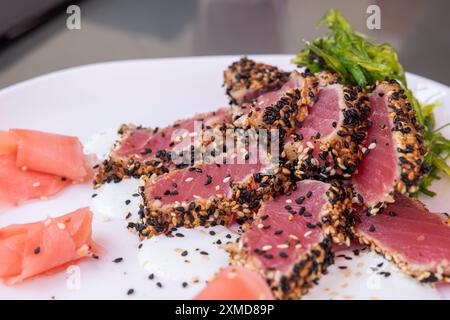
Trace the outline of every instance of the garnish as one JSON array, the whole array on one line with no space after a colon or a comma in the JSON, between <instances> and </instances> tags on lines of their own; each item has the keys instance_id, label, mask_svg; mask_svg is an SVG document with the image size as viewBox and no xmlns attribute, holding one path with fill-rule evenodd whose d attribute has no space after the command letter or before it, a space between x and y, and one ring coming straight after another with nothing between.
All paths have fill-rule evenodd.
<instances>
[{"instance_id":1,"label":"garnish","mask_svg":"<svg viewBox=\"0 0 450 320\"><path fill-rule=\"evenodd\" d=\"M428 152L424 160L430 170L429 174L422 179L419 191L429 196L433 196L436 194L428 188L434 180L440 179L442 173L450 176L450 167L447 163L450 153L450 141L440 131L449 124L436 129L433 111L439 104L421 105L408 88L405 73L394 48L388 44L376 44L364 35L354 31L352 27L344 18L339 11L332 9L322 18L321 23L326 25L331 30L328 35L317 39L312 42L306 41L306 48L298 53L292 62L300 67L306 67L315 73L325 70L329 70L339 73L341 83L357 85L363 88L385 79L395 79L401 82L409 101L416 112L417 121L423 126L425 142Z\"/></svg>"}]
</instances>

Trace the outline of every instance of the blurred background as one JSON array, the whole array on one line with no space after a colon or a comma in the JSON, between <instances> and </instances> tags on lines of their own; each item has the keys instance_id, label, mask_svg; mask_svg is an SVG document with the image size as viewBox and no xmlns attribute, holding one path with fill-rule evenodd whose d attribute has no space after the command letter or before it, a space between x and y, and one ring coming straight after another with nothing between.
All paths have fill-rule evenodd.
<instances>
[{"instance_id":1,"label":"blurred background","mask_svg":"<svg viewBox=\"0 0 450 320\"><path fill-rule=\"evenodd\" d=\"M80 65L112 60L207 55L237 54L282 53L294 54L303 47L302 41L315 38L325 32L324 28L317 28L317 22L329 8L338 8L357 30L376 37L378 42L389 42L398 50L401 62L407 70L450 85L449 61L450 51L450 0L358 0L173 0L93 0L75 1L53 0L0 0L0 88L52 71ZM81 30L70 30L66 29L67 6L75 4L81 7ZM367 8L371 3L381 7L381 30L368 30L366 26Z\"/></svg>"}]
</instances>

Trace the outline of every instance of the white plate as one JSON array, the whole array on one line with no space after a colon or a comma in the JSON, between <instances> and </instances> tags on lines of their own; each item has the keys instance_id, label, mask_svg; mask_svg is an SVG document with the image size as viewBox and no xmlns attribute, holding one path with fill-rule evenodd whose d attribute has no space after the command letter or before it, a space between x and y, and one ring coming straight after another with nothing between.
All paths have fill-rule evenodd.
<instances>
[{"instance_id":1,"label":"white plate","mask_svg":"<svg viewBox=\"0 0 450 320\"><path fill-rule=\"evenodd\" d=\"M222 89L222 71L238 57L227 56L114 62L80 67L61 71L27 81L0 91L0 130L11 128L27 128L80 136L84 140L98 132L129 122L153 126L163 126L181 118L227 105L227 100ZM190 299L204 284L189 286L186 290L176 286L161 289L156 287L155 282L147 279L148 273L139 266L136 252L137 238L126 230L124 221L105 222L97 218L94 224L94 240L106 248L99 262L87 261L80 264L81 287L75 288L71 285L71 274L63 273L39 278L14 287L7 287L0 283L0 299L17 298L61 299L102 298L120 299L127 298L126 291L131 288L136 289L132 298L173 299ZM409 279L386 283L374 288L367 284L369 280L350 280L351 297L343 291L346 280L335 267L306 298L368 298L375 297L398 298L440 298L442 293L448 298L450 293L447 287L439 291L418 285ZM48 201L33 202L0 214L0 227L43 219L48 216L63 214L90 204L92 191L89 185L71 187L55 198ZM409 74L410 86L422 100L442 102L445 106L436 111L438 122L442 124L450 120L450 88L439 83ZM440 194L432 199L423 199L432 210L448 211L449 180L445 179L432 187ZM277 65L288 70L294 68L289 62L290 56L279 55L275 56L254 56L255 60ZM376 258L368 256L363 258L367 265L377 262ZM110 261L117 257L124 257L124 263L114 264Z\"/></svg>"}]
</instances>

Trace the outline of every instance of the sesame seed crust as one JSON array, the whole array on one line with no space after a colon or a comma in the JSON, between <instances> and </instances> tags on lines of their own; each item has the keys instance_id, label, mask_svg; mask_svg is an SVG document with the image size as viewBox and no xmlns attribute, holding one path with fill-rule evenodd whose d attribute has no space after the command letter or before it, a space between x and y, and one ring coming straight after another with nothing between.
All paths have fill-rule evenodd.
<instances>
[{"instance_id":1,"label":"sesame seed crust","mask_svg":"<svg viewBox=\"0 0 450 320\"><path fill-rule=\"evenodd\" d=\"M292 75L299 77L304 84L300 87L289 89L278 101L261 111L256 102L251 105L249 113L235 120L234 124L238 127L246 129L250 128L261 129L279 129L280 139L284 139L288 135L293 132L298 125L308 116L308 106L313 103L315 94L317 93L318 81L316 77L310 73L299 73L293 70Z\"/></svg>"},{"instance_id":2,"label":"sesame seed crust","mask_svg":"<svg viewBox=\"0 0 450 320\"><path fill-rule=\"evenodd\" d=\"M371 250L381 255L386 259L391 262L395 263L399 269L407 275L412 277L422 283L428 283L443 282L450 283L450 274L445 273L444 267L448 265L448 262L442 262L442 265L437 265L432 272L425 267L413 265L404 260L400 254L394 253L380 245L376 240L372 238L368 235L361 233L357 233L356 236L359 242L363 245L367 246Z\"/></svg>"},{"instance_id":3,"label":"sesame seed crust","mask_svg":"<svg viewBox=\"0 0 450 320\"><path fill-rule=\"evenodd\" d=\"M288 161L293 161L295 166L296 174L300 179L309 178L314 178L318 180L325 180L329 178L349 178L357 168L363 156L362 143L365 140L368 128L368 117L370 110L367 95L361 91L358 87L345 86L334 83L335 77L326 74L318 75L322 87L327 86L333 86L342 92L341 111L341 120L332 124L336 128L330 136L326 137L322 137L319 132L316 136L310 137L304 137L299 141L294 136L294 142L286 143L284 150ZM317 156L313 152L316 147L320 150ZM332 81L327 83L324 81Z\"/></svg>"},{"instance_id":4,"label":"sesame seed crust","mask_svg":"<svg viewBox=\"0 0 450 320\"><path fill-rule=\"evenodd\" d=\"M213 126L207 126L201 129L200 140L190 144L184 150L179 150L180 154L190 148L190 152L186 153L191 159L185 159L179 166L173 163L171 155L171 149L166 149L158 150L150 154L143 150L141 153L124 156L118 156L117 151L130 135L137 132L142 132L151 136L156 130L139 126L131 125L123 125L118 129L119 139L115 144L107 159L103 161L94 177L94 188L98 188L103 184L112 182L117 183L126 178L139 178L144 175L150 176L154 174L158 175L165 174L177 169L182 169L197 164L203 160L194 158L195 151L199 151L197 154L201 156L200 150L211 144L211 133L220 135L224 135L228 129L232 129L232 125L227 122L228 118L225 122L218 122L213 124ZM195 116L197 120L204 116L208 114L199 114ZM175 129L180 121L178 121L173 126Z\"/></svg>"},{"instance_id":5,"label":"sesame seed crust","mask_svg":"<svg viewBox=\"0 0 450 320\"><path fill-rule=\"evenodd\" d=\"M392 199L368 207L368 213L372 215L376 214L386 206L386 202L392 202L394 199L395 194L409 195L418 191L421 178L428 173L428 168L424 162L424 158L427 152L427 149L424 143L423 128L418 122L413 108L407 99L404 91L396 80L388 80L390 81L377 82L375 87L371 90L381 89L386 99L387 103L388 115L392 122L392 137L396 150L398 162L397 175L390 191L386 191L388 195L387 199Z\"/></svg>"},{"instance_id":6,"label":"sesame seed crust","mask_svg":"<svg viewBox=\"0 0 450 320\"><path fill-rule=\"evenodd\" d=\"M230 99L230 104L240 105L245 102L249 102L258 96L264 93L279 89L284 83L288 81L289 73L283 71L274 66L269 65L262 63L258 63L246 57L242 57L241 59L231 64L224 72L224 85L226 93Z\"/></svg>"},{"instance_id":7,"label":"sesame seed crust","mask_svg":"<svg viewBox=\"0 0 450 320\"><path fill-rule=\"evenodd\" d=\"M322 275L326 273L327 268L334 263L334 255L331 249L331 241L328 237L319 243L313 245L304 255L300 260L293 265L290 271L282 275L277 270L267 270L262 266L260 261L254 257L250 256L245 249L239 249L239 244L229 245L228 250L231 255L231 264L235 266L242 266L248 268L261 274L266 280L271 289L273 294L276 299L297 299L305 295L314 284Z\"/></svg>"},{"instance_id":8,"label":"sesame seed crust","mask_svg":"<svg viewBox=\"0 0 450 320\"><path fill-rule=\"evenodd\" d=\"M418 191L418 186L421 178L426 171L424 161L424 157L427 151L424 142L423 129L419 123L417 122L414 109L408 101L404 91L397 82L390 81L381 83L387 90L386 95L387 95L389 115L393 122L393 137L396 142L400 175L395 182L394 188L397 193L404 194L409 194Z\"/></svg>"},{"instance_id":9,"label":"sesame seed crust","mask_svg":"<svg viewBox=\"0 0 450 320\"><path fill-rule=\"evenodd\" d=\"M326 193L327 201L320 214L320 224L318 224L322 231L323 236L319 242L314 244L286 273L282 274L278 271L264 268L260 260L256 256L249 254L249 250L254 249L246 247L245 234L240 238L236 244L230 245L228 249L230 253L231 264L246 267L259 272L266 279L272 290L274 295L278 299L296 299L307 293L308 291L326 270L328 266L334 263L334 254L332 253L331 246L333 242L341 244L345 244L349 245L354 231L354 224L355 220L351 210L352 203L351 202L352 197L351 188L346 187L340 181L333 181ZM266 219L266 215L257 214L254 223L257 226ZM283 230L276 230L276 234L283 234Z\"/></svg>"},{"instance_id":10,"label":"sesame seed crust","mask_svg":"<svg viewBox=\"0 0 450 320\"><path fill-rule=\"evenodd\" d=\"M164 173L169 169L164 165L170 162L169 154L163 151L156 154L143 160L140 155L131 155L127 157L120 157L115 155L115 151L120 147L121 142L125 140L129 134L138 130L142 130L151 134L152 129L139 127L132 125L127 125L125 124L120 126L118 131L119 139L115 144L111 153L98 169L93 181L94 183L94 188L98 188L103 184L112 182L117 183L126 178L138 178L143 175L152 174L160 174Z\"/></svg>"},{"instance_id":11,"label":"sesame seed crust","mask_svg":"<svg viewBox=\"0 0 450 320\"><path fill-rule=\"evenodd\" d=\"M159 202L152 199L147 199L145 189L154 177L142 176L141 181L140 194L142 198L142 204L140 210L138 219L136 223L129 223L128 229L139 234L140 238L142 239L163 233L168 233L174 228L180 227L193 228L199 226L213 226L218 225L229 226L236 219L237 223L241 225L246 229L253 218L262 201L271 199L277 193L281 193L289 188L291 181L288 181L285 175L281 174L266 175L261 173L257 173L240 182L230 182L230 196L228 197L221 194L217 194L207 199L199 197L183 203L177 203L161 206Z\"/></svg>"}]
</instances>

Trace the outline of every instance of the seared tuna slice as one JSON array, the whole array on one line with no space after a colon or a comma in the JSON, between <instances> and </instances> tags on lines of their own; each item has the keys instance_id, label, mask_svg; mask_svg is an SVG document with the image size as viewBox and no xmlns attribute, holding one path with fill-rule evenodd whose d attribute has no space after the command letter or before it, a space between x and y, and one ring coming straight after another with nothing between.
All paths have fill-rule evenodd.
<instances>
[{"instance_id":1,"label":"seared tuna slice","mask_svg":"<svg viewBox=\"0 0 450 320\"><path fill-rule=\"evenodd\" d=\"M318 79L309 73L300 73L294 70L291 74L288 82L283 85L279 90L267 93L260 96L251 104L243 104L239 113L234 112L233 117L233 122L236 127L244 128L269 129L279 129L281 139L291 132L304 120L307 115L309 105L313 104L313 99L317 91Z\"/></svg>"},{"instance_id":2,"label":"seared tuna slice","mask_svg":"<svg viewBox=\"0 0 450 320\"><path fill-rule=\"evenodd\" d=\"M273 66L262 63L258 63L246 57L242 57L240 60L233 63L224 71L224 86L227 94L230 98L230 104L240 105L247 102L251 102L255 98L264 93L279 89L288 79L289 73L283 71Z\"/></svg>"},{"instance_id":3,"label":"seared tuna slice","mask_svg":"<svg viewBox=\"0 0 450 320\"><path fill-rule=\"evenodd\" d=\"M415 113L400 85L394 81L379 83L369 98L371 107L371 126L368 132L367 143L364 149L365 156L361 162L357 172L352 178L355 191L359 193L368 209L369 213L376 214L385 203L393 202L395 193L402 194L413 193L417 191L420 178L427 171L424 165L424 156L426 152L423 137L422 130L415 117Z\"/></svg>"},{"instance_id":4,"label":"seared tuna slice","mask_svg":"<svg viewBox=\"0 0 450 320\"><path fill-rule=\"evenodd\" d=\"M148 237L161 233L168 233L177 227L187 227L223 225L229 225L235 218L240 225L253 218L253 211L258 208L262 199L270 197L273 191L271 179L276 177L272 175L265 175L263 166L259 163L253 164L233 164L202 164L197 166L174 171L166 175L147 177L142 178L144 185L141 190L144 201L137 223L131 223L128 228L133 231L138 232L141 238Z\"/></svg>"},{"instance_id":5,"label":"seared tuna slice","mask_svg":"<svg viewBox=\"0 0 450 320\"><path fill-rule=\"evenodd\" d=\"M369 109L367 96L357 88L334 83L325 83L325 74L321 74L322 80L317 93L314 97L315 102L308 107L308 115L296 129L285 141L284 154L289 161L293 163L296 170L296 174L299 178L312 177L320 180L332 177L341 177L348 178L356 170L363 154L361 145L365 138L368 127L368 121Z\"/></svg>"},{"instance_id":6,"label":"seared tuna slice","mask_svg":"<svg viewBox=\"0 0 450 320\"><path fill-rule=\"evenodd\" d=\"M365 210L359 208L358 213L361 221L356 227L356 234L362 244L367 245L372 249L381 254L394 263L407 274L424 283L441 281L450 282L450 218L448 214L430 213L423 203L401 195L396 198L394 203L390 204L376 216L368 216Z\"/></svg>"},{"instance_id":7,"label":"seared tuna slice","mask_svg":"<svg viewBox=\"0 0 450 320\"><path fill-rule=\"evenodd\" d=\"M186 138L186 134L195 134L195 122L200 122L200 129L209 128L213 127L218 128L231 122L231 112L229 108L222 108L215 111L196 115L192 118L178 121L167 127L160 129L156 128L154 129L139 127L132 125L124 125L120 128L119 133L121 137L112 151L108 159L104 161L97 174L94 180L96 186L106 182L117 182L126 177L139 177L144 174L161 173L167 173L174 165L171 160L170 154L173 149ZM197 137L195 137L193 142L197 141ZM187 148L195 146L190 144Z\"/></svg>"},{"instance_id":8,"label":"seared tuna slice","mask_svg":"<svg viewBox=\"0 0 450 320\"><path fill-rule=\"evenodd\" d=\"M297 184L296 190L288 194L276 198L272 201L263 202L254 221L248 231L230 248L232 264L240 265L259 272L265 277L272 290L275 297L279 299L289 299L298 298L305 294L313 284L326 270L329 265L333 263L333 255L331 251L331 246L333 239L337 242L348 242L347 234L350 230L351 192L338 184L332 184L311 180L303 180Z\"/></svg>"}]
</instances>

